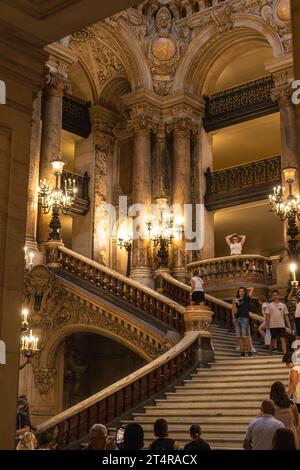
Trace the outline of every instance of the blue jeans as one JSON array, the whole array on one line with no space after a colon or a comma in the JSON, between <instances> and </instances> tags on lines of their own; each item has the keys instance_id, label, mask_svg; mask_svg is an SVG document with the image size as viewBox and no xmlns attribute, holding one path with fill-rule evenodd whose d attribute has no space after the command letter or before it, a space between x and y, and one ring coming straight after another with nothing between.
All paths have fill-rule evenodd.
<instances>
[{"instance_id":1,"label":"blue jeans","mask_svg":"<svg viewBox=\"0 0 300 470\"><path fill-rule=\"evenodd\" d=\"M239 317L234 320L234 325L237 338L238 337L248 337L249 335L249 318L245 317Z\"/></svg>"}]
</instances>

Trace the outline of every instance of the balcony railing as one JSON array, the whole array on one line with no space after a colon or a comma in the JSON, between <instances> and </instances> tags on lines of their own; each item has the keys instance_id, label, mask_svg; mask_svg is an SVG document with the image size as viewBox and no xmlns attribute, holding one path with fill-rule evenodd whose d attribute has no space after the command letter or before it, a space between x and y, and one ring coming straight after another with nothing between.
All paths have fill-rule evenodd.
<instances>
[{"instance_id":1,"label":"balcony railing","mask_svg":"<svg viewBox=\"0 0 300 470\"><path fill-rule=\"evenodd\" d=\"M279 107L278 102L272 102L270 94L271 90L274 86L273 81L271 76L267 76L260 79L249 82L239 86L216 93L205 98L206 102L206 109L204 121L204 127L208 132L235 124L279 111Z\"/></svg>"},{"instance_id":2,"label":"balcony railing","mask_svg":"<svg viewBox=\"0 0 300 470\"><path fill-rule=\"evenodd\" d=\"M75 184L77 189L77 193L75 201L70 212L71 214L76 215L87 215L89 208L89 182L90 178L86 172L82 175L79 175L73 172L67 171L63 171L62 178L62 187L64 187L64 181L70 179L75 180Z\"/></svg>"},{"instance_id":3,"label":"balcony railing","mask_svg":"<svg viewBox=\"0 0 300 470\"><path fill-rule=\"evenodd\" d=\"M265 287L276 284L275 275L275 269L273 269L274 262L278 261L279 257L273 257L269 258L258 255L235 255L220 258L216 258L190 263L188 266L190 277L195 268L199 269L200 275L205 283L205 287L208 291L232 288L236 285L249 285Z\"/></svg>"},{"instance_id":4,"label":"balcony railing","mask_svg":"<svg viewBox=\"0 0 300 470\"><path fill-rule=\"evenodd\" d=\"M250 163L213 172L208 168L206 174L206 184L205 205L208 210L213 210L258 200L265 199L272 190L273 186L281 183L281 157L279 156Z\"/></svg>"},{"instance_id":5,"label":"balcony railing","mask_svg":"<svg viewBox=\"0 0 300 470\"><path fill-rule=\"evenodd\" d=\"M82 100L71 95L65 94L63 97L62 122L62 129L84 138L88 137L91 131L91 125L89 113L90 103ZM41 117L43 120L45 100L45 96L43 93L42 98L42 112Z\"/></svg>"}]
</instances>

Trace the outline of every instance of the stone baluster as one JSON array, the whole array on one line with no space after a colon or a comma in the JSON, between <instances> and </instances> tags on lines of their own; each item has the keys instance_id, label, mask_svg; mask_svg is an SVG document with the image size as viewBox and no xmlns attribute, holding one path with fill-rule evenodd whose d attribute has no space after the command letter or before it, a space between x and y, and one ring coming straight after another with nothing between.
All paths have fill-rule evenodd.
<instances>
[{"instance_id":1,"label":"stone baluster","mask_svg":"<svg viewBox=\"0 0 300 470\"><path fill-rule=\"evenodd\" d=\"M68 67L77 60L71 51L60 44L54 44L46 47L46 52L50 55L46 64L44 94L44 103L43 122L41 138L40 169L40 179L47 178L51 185L56 181L52 171L51 161L60 157L62 122L63 98L64 93L70 90L70 83L68 79ZM49 222L51 218L51 213L48 216L39 214L38 220L37 239L40 244L48 241L49 231Z\"/></svg>"}]
</instances>

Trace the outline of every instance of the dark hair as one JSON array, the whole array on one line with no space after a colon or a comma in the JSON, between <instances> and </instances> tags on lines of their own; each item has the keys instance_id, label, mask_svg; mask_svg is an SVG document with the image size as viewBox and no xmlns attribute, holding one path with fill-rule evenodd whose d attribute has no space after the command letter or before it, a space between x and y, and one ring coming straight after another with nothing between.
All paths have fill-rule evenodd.
<instances>
[{"instance_id":1,"label":"dark hair","mask_svg":"<svg viewBox=\"0 0 300 470\"><path fill-rule=\"evenodd\" d=\"M194 269L193 272L194 277L195 276L199 276L199 269Z\"/></svg>"},{"instance_id":2,"label":"dark hair","mask_svg":"<svg viewBox=\"0 0 300 470\"><path fill-rule=\"evenodd\" d=\"M155 436L160 438L167 437L168 435L168 424L166 420L164 419L159 419L155 421L154 426L154 434Z\"/></svg>"},{"instance_id":3,"label":"dark hair","mask_svg":"<svg viewBox=\"0 0 300 470\"><path fill-rule=\"evenodd\" d=\"M274 293L278 293L279 295L279 291L277 289L273 289L275 290L272 290L272 295Z\"/></svg>"},{"instance_id":4,"label":"dark hair","mask_svg":"<svg viewBox=\"0 0 300 470\"><path fill-rule=\"evenodd\" d=\"M248 290L244 287L239 287L237 291L236 297L239 298L239 293L240 289L244 290L245 297L249 296L248 295Z\"/></svg>"},{"instance_id":5,"label":"dark hair","mask_svg":"<svg viewBox=\"0 0 300 470\"><path fill-rule=\"evenodd\" d=\"M53 440L51 435L46 431L42 431L41 433L37 435L38 443L38 448L42 448L48 446L52 441Z\"/></svg>"},{"instance_id":6,"label":"dark hair","mask_svg":"<svg viewBox=\"0 0 300 470\"><path fill-rule=\"evenodd\" d=\"M275 414L275 406L273 401L269 399L267 400L263 400L261 404L261 409L264 414L268 414L274 416Z\"/></svg>"},{"instance_id":7,"label":"dark hair","mask_svg":"<svg viewBox=\"0 0 300 470\"><path fill-rule=\"evenodd\" d=\"M126 426L124 434L124 444L122 448L122 450L139 450L143 448L144 444L144 432L142 426L137 423L130 423Z\"/></svg>"},{"instance_id":8,"label":"dark hair","mask_svg":"<svg viewBox=\"0 0 300 470\"><path fill-rule=\"evenodd\" d=\"M297 450L295 438L295 436L292 430L285 428L280 428L276 430L276 431L273 438L272 449L273 450Z\"/></svg>"},{"instance_id":9,"label":"dark hair","mask_svg":"<svg viewBox=\"0 0 300 470\"><path fill-rule=\"evenodd\" d=\"M190 428L190 434L192 438L197 438L197 440L199 440L201 435L201 429L200 425L192 425Z\"/></svg>"},{"instance_id":10,"label":"dark hair","mask_svg":"<svg viewBox=\"0 0 300 470\"><path fill-rule=\"evenodd\" d=\"M270 399L274 401L275 405L281 408L288 408L291 404L292 402L288 396L286 392L285 387L282 382L278 381L272 384L270 394Z\"/></svg>"},{"instance_id":11,"label":"dark hair","mask_svg":"<svg viewBox=\"0 0 300 470\"><path fill-rule=\"evenodd\" d=\"M285 363L292 363L292 356L293 352L291 351L289 351L285 353L282 358L282 362Z\"/></svg>"}]
</instances>

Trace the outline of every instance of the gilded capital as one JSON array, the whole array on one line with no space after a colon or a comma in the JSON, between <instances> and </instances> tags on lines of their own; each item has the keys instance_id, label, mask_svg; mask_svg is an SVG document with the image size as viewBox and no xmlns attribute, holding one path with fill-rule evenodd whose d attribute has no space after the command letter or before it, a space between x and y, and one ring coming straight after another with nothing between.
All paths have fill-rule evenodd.
<instances>
[{"instance_id":1,"label":"gilded capital","mask_svg":"<svg viewBox=\"0 0 300 470\"><path fill-rule=\"evenodd\" d=\"M193 118L187 117L181 117L179 118L174 120L168 124L167 128L168 132L173 132L175 135L183 137L187 137L188 136L192 133L192 134L196 134L198 132L199 128L200 122L199 123L195 120Z\"/></svg>"},{"instance_id":2,"label":"gilded capital","mask_svg":"<svg viewBox=\"0 0 300 470\"><path fill-rule=\"evenodd\" d=\"M281 103L287 102L287 101L291 103L291 96L293 92L291 85L291 81L288 79L288 75L287 72L283 71L277 73L273 75L274 83L274 87L271 91L271 97L272 101L278 101Z\"/></svg>"}]
</instances>

